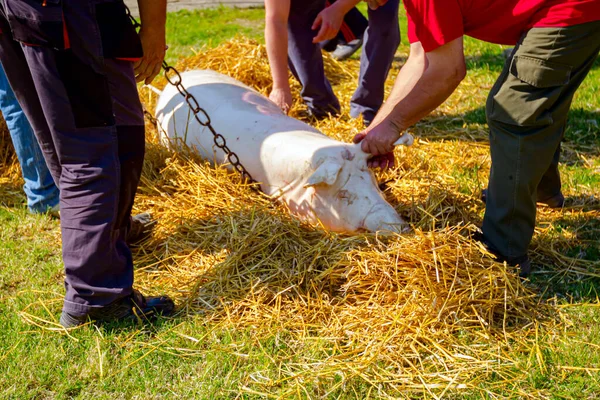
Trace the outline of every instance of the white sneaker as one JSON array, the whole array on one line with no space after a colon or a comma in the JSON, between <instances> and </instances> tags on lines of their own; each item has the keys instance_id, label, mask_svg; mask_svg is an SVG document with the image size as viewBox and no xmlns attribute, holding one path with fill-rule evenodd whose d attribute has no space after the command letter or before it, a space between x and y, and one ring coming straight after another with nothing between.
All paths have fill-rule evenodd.
<instances>
[{"instance_id":1,"label":"white sneaker","mask_svg":"<svg viewBox=\"0 0 600 400\"><path fill-rule=\"evenodd\" d=\"M363 42L363 38L359 38L351 41L345 44L338 44L335 50L331 54L332 58L339 61L343 61L351 56L362 46Z\"/></svg>"}]
</instances>

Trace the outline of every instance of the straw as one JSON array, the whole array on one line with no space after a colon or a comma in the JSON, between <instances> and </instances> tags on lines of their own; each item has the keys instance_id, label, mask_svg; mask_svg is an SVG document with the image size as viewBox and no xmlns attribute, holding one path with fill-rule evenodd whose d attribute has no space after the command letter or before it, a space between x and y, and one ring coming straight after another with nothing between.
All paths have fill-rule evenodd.
<instances>
[{"instance_id":1,"label":"straw","mask_svg":"<svg viewBox=\"0 0 600 400\"><path fill-rule=\"evenodd\" d=\"M201 318L209 325L232 330L252 327L256 342L276 336L286 343L286 351L271 357L271 370L246 380L240 390L253 395L282 398L315 396L314 387L322 388L317 394L323 398L349 381L368 386L371 397L423 396L437 398L474 393L483 396L499 396L508 393L524 398L541 398L542 390L524 393L518 384L532 365L546 368L540 349L540 337L562 325L564 317L560 309L544 301L529 283L521 281L516 270L498 262L471 236L481 223L484 207L478 196L489 174L489 150L480 131L467 126L452 134L432 130L430 119L415 129L430 134L410 148L397 150L397 168L378 174L379 181L388 181L385 197L413 227L412 233L394 236L333 234L297 221L281 206L252 191L236 174L210 164L188 150L171 151L158 144L156 129L148 124L147 153L135 210L151 212L158 222L151 238L135 249L136 284L144 293L167 292L180 304L180 318ZM264 45L238 37L213 49L204 49L177 64L179 70L208 68L225 73L267 94L272 86ZM586 260L566 256L564 251L578 243L572 230L553 231L552 223L565 215L555 211L543 211L542 218L549 226L537 229L531 253L537 267L558 273L563 266L586 277L594 272ZM362 130L361 121L348 117L348 104L356 85L358 60L341 63L325 57L326 70L343 105L342 116L321 121L306 120L326 134L345 142ZM291 84L296 103L290 114L302 118L304 108L299 100L299 85ZM596 211L584 208L567 213L570 218L581 218L581 226ZM141 98L150 111L157 100L155 94L144 89ZM183 357L197 350L170 349ZM27 314L27 320L37 325L42 321ZM158 79L157 87L164 87L165 79Z\"/></svg>"}]
</instances>

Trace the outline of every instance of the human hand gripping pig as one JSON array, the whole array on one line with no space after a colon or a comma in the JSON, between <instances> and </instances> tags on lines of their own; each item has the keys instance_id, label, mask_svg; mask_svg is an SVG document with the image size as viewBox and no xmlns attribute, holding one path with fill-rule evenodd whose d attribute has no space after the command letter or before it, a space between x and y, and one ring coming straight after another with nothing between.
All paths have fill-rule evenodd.
<instances>
[{"instance_id":1,"label":"human hand gripping pig","mask_svg":"<svg viewBox=\"0 0 600 400\"><path fill-rule=\"evenodd\" d=\"M400 134L397 128L393 124L384 119L381 123L374 123L366 130L356 135L353 139L353 143L361 143L361 148L365 153L372 154L367 163L370 168L380 168L384 170L388 168L392 168L395 164L393 150L395 146L402 145L411 146L414 140L413 136L408 133Z\"/></svg>"}]
</instances>

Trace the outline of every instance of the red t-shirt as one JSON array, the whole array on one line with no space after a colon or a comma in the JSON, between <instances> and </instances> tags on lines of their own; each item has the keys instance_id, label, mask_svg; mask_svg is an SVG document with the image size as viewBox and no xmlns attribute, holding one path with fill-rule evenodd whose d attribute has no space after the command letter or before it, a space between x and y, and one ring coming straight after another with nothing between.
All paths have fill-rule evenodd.
<instances>
[{"instance_id":1,"label":"red t-shirt","mask_svg":"<svg viewBox=\"0 0 600 400\"><path fill-rule=\"evenodd\" d=\"M407 13L409 25L408 36L411 43L420 41L425 51L429 52L453 40L465 35L493 43L515 45L523 33L533 27L558 27L575 25L600 20L600 0L403 0Z\"/></svg>"}]
</instances>

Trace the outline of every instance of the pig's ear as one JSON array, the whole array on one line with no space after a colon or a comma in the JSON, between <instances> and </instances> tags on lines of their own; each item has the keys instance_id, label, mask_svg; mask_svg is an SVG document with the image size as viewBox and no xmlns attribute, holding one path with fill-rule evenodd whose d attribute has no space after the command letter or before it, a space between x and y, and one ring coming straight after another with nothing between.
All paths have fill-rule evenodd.
<instances>
[{"instance_id":1,"label":"pig's ear","mask_svg":"<svg viewBox=\"0 0 600 400\"><path fill-rule=\"evenodd\" d=\"M342 164L330 161L326 161L320 165L308 179L304 187L308 187L323 184L330 185L334 184L342 168Z\"/></svg>"}]
</instances>

